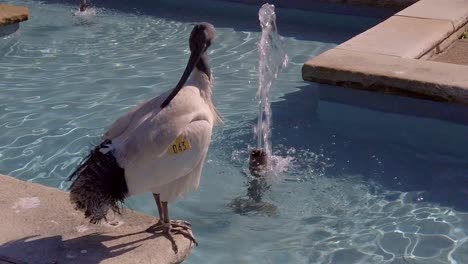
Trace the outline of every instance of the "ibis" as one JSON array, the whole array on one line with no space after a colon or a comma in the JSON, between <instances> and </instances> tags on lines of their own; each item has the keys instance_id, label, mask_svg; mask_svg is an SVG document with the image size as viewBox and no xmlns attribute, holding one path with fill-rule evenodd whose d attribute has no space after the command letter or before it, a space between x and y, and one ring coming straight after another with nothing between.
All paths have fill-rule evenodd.
<instances>
[{"instance_id":1,"label":"ibis","mask_svg":"<svg viewBox=\"0 0 468 264\"><path fill-rule=\"evenodd\" d=\"M90 152L70 175L70 200L77 210L83 211L85 216L92 223L97 223L106 218L109 209L118 213L122 202L129 196L148 192L152 193L160 216L159 221L148 230L165 234L175 246L173 235L182 234L197 244L191 232L190 222L171 220L168 211L168 204L198 189L203 168L211 140L213 126L222 122L222 118L212 102L213 77L208 62L207 51L215 37L215 28L210 23L201 23L194 26L189 39L190 56L185 69L175 88L140 104L116 120L102 137L101 143L94 148Z\"/></svg>"}]
</instances>

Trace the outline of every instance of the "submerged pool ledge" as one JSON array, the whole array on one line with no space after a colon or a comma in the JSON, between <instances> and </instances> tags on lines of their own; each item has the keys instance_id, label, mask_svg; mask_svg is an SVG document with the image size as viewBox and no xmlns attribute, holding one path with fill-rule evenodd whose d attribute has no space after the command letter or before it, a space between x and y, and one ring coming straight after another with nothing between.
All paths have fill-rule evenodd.
<instances>
[{"instance_id":1,"label":"submerged pool ledge","mask_svg":"<svg viewBox=\"0 0 468 264\"><path fill-rule=\"evenodd\" d=\"M17 6L5 4L0 4L0 26L4 26L28 20L29 16L29 10L27 7Z\"/></svg>"},{"instance_id":2,"label":"submerged pool ledge","mask_svg":"<svg viewBox=\"0 0 468 264\"><path fill-rule=\"evenodd\" d=\"M17 6L5 4L0 4L0 38L13 33L19 29L19 23L25 21L29 19L29 10L27 7Z\"/></svg>"},{"instance_id":3,"label":"submerged pool ledge","mask_svg":"<svg viewBox=\"0 0 468 264\"><path fill-rule=\"evenodd\" d=\"M428 61L431 57L442 52L461 36L468 27L468 0L457 0L445 1L443 6L438 0L422 0L401 11L378 25L334 48L308 61L303 65L302 74L304 80L341 86L350 88L368 90L411 97L468 105L468 66L440 62Z\"/></svg>"},{"instance_id":4,"label":"submerged pool ledge","mask_svg":"<svg viewBox=\"0 0 468 264\"><path fill-rule=\"evenodd\" d=\"M94 225L85 220L82 214L74 210L69 202L67 193L60 190L29 182L22 181L9 176L0 175L0 209L2 213L2 218L0 228L0 263L104 263L108 264L133 263L156 263L160 264L171 263L180 263L190 255L193 247L192 242L181 235L174 236L179 249L178 254L174 254L171 244L167 238L145 232L146 228L155 223L156 219L150 216L124 209L122 215L117 218L110 219L108 223Z\"/></svg>"}]
</instances>

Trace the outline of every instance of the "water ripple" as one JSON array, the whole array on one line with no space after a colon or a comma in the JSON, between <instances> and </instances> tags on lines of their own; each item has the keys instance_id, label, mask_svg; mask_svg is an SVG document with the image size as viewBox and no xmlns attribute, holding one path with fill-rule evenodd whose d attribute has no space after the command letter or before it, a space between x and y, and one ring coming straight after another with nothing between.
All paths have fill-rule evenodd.
<instances>
[{"instance_id":1,"label":"water ripple","mask_svg":"<svg viewBox=\"0 0 468 264\"><path fill-rule=\"evenodd\" d=\"M287 158L287 169L273 182L264 199L276 205L278 213L272 217L260 214L237 215L229 206L233 200L246 192L248 151L254 143L252 129L258 109L254 98L258 87L258 63L257 46L260 36L257 28L242 30L218 26L217 39L210 48L209 55L214 76L214 100L225 120L225 125L216 128L199 190L171 207L172 215L192 221L200 246L187 261L194 263L259 263L466 263L468 258L468 213L435 202L433 188L423 184L412 187L404 182L422 174L420 182L433 182L434 186L454 187L446 181L461 179L467 165L462 144L468 129L410 117L393 115L319 100L315 85L304 89L300 70L304 61L336 45L340 34L348 36L350 32L317 30L317 39L306 40L288 36L283 40L290 59L290 66L281 74L272 91L273 113L273 154ZM10 0L9 3L29 6L34 21L22 23L20 30L0 43L0 172L62 189L69 188L67 177L82 158L99 141L102 134L114 120L135 105L174 87L189 57L187 42L193 24L159 17L126 13L111 9L99 9L96 16L85 19L70 16L75 7L61 4L46 4L39 1L24 1ZM151 195L130 198L127 206L151 214L157 214ZM278 25L280 34L287 27L302 36L315 25L285 25L280 21ZM451 198L450 190L436 193ZM199 18L187 16L185 20L195 21ZM235 21L243 25L251 22Z\"/></svg>"}]
</instances>

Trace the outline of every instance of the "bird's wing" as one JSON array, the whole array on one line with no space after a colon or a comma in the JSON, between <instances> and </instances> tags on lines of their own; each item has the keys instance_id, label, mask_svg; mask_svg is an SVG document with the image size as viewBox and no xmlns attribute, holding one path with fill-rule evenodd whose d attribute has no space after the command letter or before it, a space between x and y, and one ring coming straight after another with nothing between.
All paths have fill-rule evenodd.
<instances>
[{"instance_id":1,"label":"bird's wing","mask_svg":"<svg viewBox=\"0 0 468 264\"><path fill-rule=\"evenodd\" d=\"M165 185L156 186L150 189L151 192L160 194L160 197L162 201L172 202L179 198L183 198L189 193L198 189L200 181L202 171L205 163L206 157L206 153L190 173L171 182Z\"/></svg>"},{"instance_id":2,"label":"bird's wing","mask_svg":"<svg viewBox=\"0 0 468 264\"><path fill-rule=\"evenodd\" d=\"M125 126L117 125L124 128L118 133L119 135L112 138L112 147L115 151L114 153L120 165L123 166L139 155L143 155L150 148L153 155L160 156L166 152L168 147L182 132L187 126L191 122L198 119L210 119L207 112L207 104L200 96L199 90L194 87L191 86L183 88L181 92L172 100L170 105L162 109L159 107L166 96L160 96L145 103L130 116ZM122 120L121 124L125 124Z\"/></svg>"},{"instance_id":3,"label":"bird's wing","mask_svg":"<svg viewBox=\"0 0 468 264\"><path fill-rule=\"evenodd\" d=\"M149 156L156 158L166 154L168 147L179 136L188 129L189 126L196 121L206 121L212 128L213 118L208 106L200 94L197 88L189 86L183 88L181 92L171 101L171 104L163 109L160 108L159 100L152 100L146 103L133 113L125 127L116 137L112 138L112 148L117 159L120 165L125 168L127 164L142 156ZM160 96L160 98L165 98L165 96Z\"/></svg>"},{"instance_id":4,"label":"bird's wing","mask_svg":"<svg viewBox=\"0 0 468 264\"><path fill-rule=\"evenodd\" d=\"M134 114L138 109L141 105L134 108L130 111L126 113L115 121L111 126L108 131L104 134L103 139L112 139L123 133L130 123Z\"/></svg>"},{"instance_id":5,"label":"bird's wing","mask_svg":"<svg viewBox=\"0 0 468 264\"><path fill-rule=\"evenodd\" d=\"M130 195L147 192L159 187L166 185L172 186L172 183L186 177L191 177L200 178L201 170L197 170L198 166L205 158L210 144L212 128L212 123L207 120L202 119L189 122L181 132L165 147L163 155L158 155L151 150L160 148L157 142L146 141L146 147L141 149L139 155L135 156L126 162L125 169L127 183ZM175 186L181 191L194 188L198 179L182 180L193 187L184 186ZM166 190L169 192L180 192L175 190Z\"/></svg>"},{"instance_id":6,"label":"bird's wing","mask_svg":"<svg viewBox=\"0 0 468 264\"><path fill-rule=\"evenodd\" d=\"M143 114L144 115L152 110L160 110L160 106L163 101L167 96L168 91L166 93L138 105L126 113L115 121L104 135L102 139L108 139L112 140L120 135L125 132L134 119L141 119Z\"/></svg>"}]
</instances>

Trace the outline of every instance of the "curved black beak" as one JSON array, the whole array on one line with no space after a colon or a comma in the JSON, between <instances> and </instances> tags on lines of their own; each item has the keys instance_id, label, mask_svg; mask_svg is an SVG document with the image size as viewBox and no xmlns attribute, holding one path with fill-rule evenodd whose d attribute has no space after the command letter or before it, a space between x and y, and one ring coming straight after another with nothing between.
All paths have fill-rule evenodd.
<instances>
[{"instance_id":1,"label":"curved black beak","mask_svg":"<svg viewBox=\"0 0 468 264\"><path fill-rule=\"evenodd\" d=\"M171 93L170 94L161 105L161 109L167 106L178 93L184 85L193 70L203 54L206 50L207 48L207 44L205 43L202 45L196 45L192 51L190 56L186 67L183 74L178 83Z\"/></svg>"}]
</instances>

